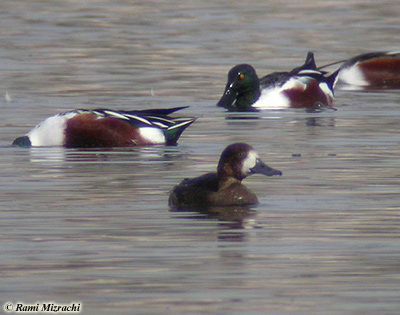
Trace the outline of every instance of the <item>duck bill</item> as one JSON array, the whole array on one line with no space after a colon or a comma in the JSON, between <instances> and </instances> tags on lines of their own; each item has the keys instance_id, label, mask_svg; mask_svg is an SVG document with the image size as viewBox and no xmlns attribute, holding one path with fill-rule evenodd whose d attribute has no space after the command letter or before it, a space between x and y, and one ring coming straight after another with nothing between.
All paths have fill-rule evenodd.
<instances>
[{"instance_id":1,"label":"duck bill","mask_svg":"<svg viewBox=\"0 0 400 315\"><path fill-rule=\"evenodd\" d=\"M236 98L236 94L229 85L225 90L224 94L223 95L217 104L218 107L221 107L229 109L233 104Z\"/></svg>"},{"instance_id":2,"label":"duck bill","mask_svg":"<svg viewBox=\"0 0 400 315\"><path fill-rule=\"evenodd\" d=\"M272 168L267 165L262 161L259 159L258 158L256 165L251 169L249 170L254 174L262 174L268 176L281 176L282 174L283 173L279 170Z\"/></svg>"}]
</instances>

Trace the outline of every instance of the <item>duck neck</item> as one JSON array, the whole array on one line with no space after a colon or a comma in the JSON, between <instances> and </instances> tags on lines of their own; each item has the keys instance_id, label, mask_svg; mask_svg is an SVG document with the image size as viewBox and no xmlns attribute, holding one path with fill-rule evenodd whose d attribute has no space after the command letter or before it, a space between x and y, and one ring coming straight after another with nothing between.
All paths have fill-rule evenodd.
<instances>
[{"instance_id":1,"label":"duck neck","mask_svg":"<svg viewBox=\"0 0 400 315\"><path fill-rule=\"evenodd\" d=\"M241 92L237 94L237 96L236 100L232 106L235 107L236 112L237 111L251 111L255 109L251 106L255 103L256 103L259 98L261 94L259 86L258 82L254 87L246 89L245 91L241 91Z\"/></svg>"},{"instance_id":2,"label":"duck neck","mask_svg":"<svg viewBox=\"0 0 400 315\"><path fill-rule=\"evenodd\" d=\"M222 176L219 178L218 185L218 189L220 190L228 187L234 184L241 183L241 181L231 176Z\"/></svg>"}]
</instances>

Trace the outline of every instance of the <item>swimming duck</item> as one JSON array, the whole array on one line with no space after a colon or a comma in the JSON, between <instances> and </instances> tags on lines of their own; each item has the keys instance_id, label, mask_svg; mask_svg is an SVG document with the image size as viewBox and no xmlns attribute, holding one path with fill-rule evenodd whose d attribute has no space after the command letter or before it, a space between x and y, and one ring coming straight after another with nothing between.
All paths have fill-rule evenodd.
<instances>
[{"instance_id":1,"label":"swimming duck","mask_svg":"<svg viewBox=\"0 0 400 315\"><path fill-rule=\"evenodd\" d=\"M187 107L176 107L167 109L136 110L132 111L117 111L106 109L100 109L90 110L80 109L57 114L46 119L35 127L24 136L14 140L13 145L33 147L48 146L63 146L69 148L106 147L127 147L159 144L174 145L177 141L184 130L196 120L193 118L172 118L167 115Z\"/></svg>"},{"instance_id":2,"label":"swimming duck","mask_svg":"<svg viewBox=\"0 0 400 315\"><path fill-rule=\"evenodd\" d=\"M400 88L400 51L394 51L392 52L374 52L362 54L345 61L339 69L339 73L337 83L359 87L382 88ZM344 61L340 61L333 64L339 63Z\"/></svg>"},{"instance_id":3,"label":"swimming duck","mask_svg":"<svg viewBox=\"0 0 400 315\"><path fill-rule=\"evenodd\" d=\"M241 64L234 67L228 72L228 81L223 95L217 104L217 106L226 108L230 111L254 111L262 109L281 109L290 107L295 108L309 108L325 106L333 106L333 86L337 75L337 71L328 76L327 73L319 70L316 66L313 53L309 51L305 63L300 67L298 67L289 72L276 72L259 79L254 68L250 65L246 64Z\"/></svg>"},{"instance_id":4,"label":"swimming duck","mask_svg":"<svg viewBox=\"0 0 400 315\"><path fill-rule=\"evenodd\" d=\"M260 159L256 151L249 145L245 143L234 143L225 148L221 155L218 165L216 173L208 173L192 179L186 179L172 189L169 198L169 207L181 209L196 207L224 206L233 205L253 205L258 203L257 196L241 183L243 179L250 175L257 173L269 176L282 175L281 171L272 168L263 163Z\"/></svg>"}]
</instances>

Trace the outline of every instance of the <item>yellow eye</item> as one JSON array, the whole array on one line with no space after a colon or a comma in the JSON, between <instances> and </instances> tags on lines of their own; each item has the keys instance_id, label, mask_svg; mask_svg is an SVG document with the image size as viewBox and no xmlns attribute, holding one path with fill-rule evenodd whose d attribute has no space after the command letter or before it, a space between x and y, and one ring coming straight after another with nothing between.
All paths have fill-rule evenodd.
<instances>
[{"instance_id":1,"label":"yellow eye","mask_svg":"<svg viewBox=\"0 0 400 315\"><path fill-rule=\"evenodd\" d=\"M240 74L239 77L240 79L244 79L245 75L244 74Z\"/></svg>"}]
</instances>

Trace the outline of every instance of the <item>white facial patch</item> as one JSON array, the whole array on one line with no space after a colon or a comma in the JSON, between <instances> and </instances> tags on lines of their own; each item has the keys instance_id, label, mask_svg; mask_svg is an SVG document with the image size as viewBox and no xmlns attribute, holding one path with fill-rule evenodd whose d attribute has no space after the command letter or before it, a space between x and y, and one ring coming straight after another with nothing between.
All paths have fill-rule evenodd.
<instances>
[{"instance_id":1,"label":"white facial patch","mask_svg":"<svg viewBox=\"0 0 400 315\"><path fill-rule=\"evenodd\" d=\"M139 129L141 137L145 140L148 141L153 144L165 144L166 141L165 136L162 130L157 128L151 127L143 127Z\"/></svg>"},{"instance_id":2,"label":"white facial patch","mask_svg":"<svg viewBox=\"0 0 400 315\"><path fill-rule=\"evenodd\" d=\"M64 143L65 134L64 134L66 126L66 121L71 118L78 114L75 112L67 112L69 113L55 115L48 118L39 124L26 135L29 137L32 146L62 146Z\"/></svg>"},{"instance_id":3,"label":"white facial patch","mask_svg":"<svg viewBox=\"0 0 400 315\"><path fill-rule=\"evenodd\" d=\"M246 157L243 161L242 166L242 173L246 175L252 174L251 173L251 169L254 168L257 163L257 161L259 158L258 154L254 151L249 151Z\"/></svg>"}]
</instances>

